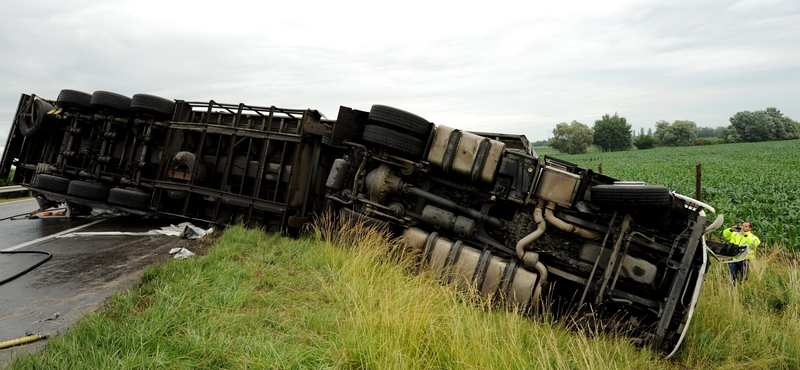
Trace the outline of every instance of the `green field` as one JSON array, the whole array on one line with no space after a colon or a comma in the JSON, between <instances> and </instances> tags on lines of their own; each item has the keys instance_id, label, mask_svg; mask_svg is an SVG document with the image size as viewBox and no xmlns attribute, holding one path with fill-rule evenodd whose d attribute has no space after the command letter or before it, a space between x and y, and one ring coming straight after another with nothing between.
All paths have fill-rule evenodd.
<instances>
[{"instance_id":1,"label":"green field","mask_svg":"<svg viewBox=\"0 0 800 370\"><path fill-rule=\"evenodd\" d=\"M781 245L793 251L800 250L800 234L797 229L800 212L800 140L685 147L668 147L620 152L591 152L586 154L572 155L558 153L548 148L536 148L541 158L548 155L597 171L602 163L603 173L621 180L642 181L654 185L664 185L685 195L695 197L696 164L701 164L702 182L702 200L715 208L717 212L725 215L727 225L750 220L754 226L754 232L767 244Z\"/></svg>"}]
</instances>

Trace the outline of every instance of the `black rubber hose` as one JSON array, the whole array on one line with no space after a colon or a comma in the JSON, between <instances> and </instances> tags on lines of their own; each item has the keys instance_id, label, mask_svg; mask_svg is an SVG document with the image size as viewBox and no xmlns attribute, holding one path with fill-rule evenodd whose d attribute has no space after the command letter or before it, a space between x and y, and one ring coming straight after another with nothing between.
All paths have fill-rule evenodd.
<instances>
[{"instance_id":1,"label":"black rubber hose","mask_svg":"<svg viewBox=\"0 0 800 370\"><path fill-rule=\"evenodd\" d=\"M0 219L0 221L6 221L4 220L14 219L17 217L24 216L28 216L28 218L37 218L40 216L34 216L30 214L32 213L24 213L16 215L15 215ZM48 209L49 212L58 211L64 210L66 208L58 208L54 209Z\"/></svg>"},{"instance_id":2,"label":"black rubber hose","mask_svg":"<svg viewBox=\"0 0 800 370\"><path fill-rule=\"evenodd\" d=\"M23 213L21 214L15 215L0 219L0 221L1 221L12 219L21 216L29 215L29 213Z\"/></svg>"},{"instance_id":3,"label":"black rubber hose","mask_svg":"<svg viewBox=\"0 0 800 370\"><path fill-rule=\"evenodd\" d=\"M28 253L45 254L47 257L40 261L23 271L6 279L0 281L0 286L15 279L31 271L46 262L52 258L52 254L48 252L40 251L0 251L0 254L19 254Z\"/></svg>"}]
</instances>

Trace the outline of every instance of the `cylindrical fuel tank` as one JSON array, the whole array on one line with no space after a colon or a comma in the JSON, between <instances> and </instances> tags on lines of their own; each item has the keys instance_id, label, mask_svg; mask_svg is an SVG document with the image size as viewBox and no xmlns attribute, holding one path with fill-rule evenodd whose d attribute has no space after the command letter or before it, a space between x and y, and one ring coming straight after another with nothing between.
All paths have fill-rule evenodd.
<instances>
[{"instance_id":1,"label":"cylindrical fuel tank","mask_svg":"<svg viewBox=\"0 0 800 370\"><path fill-rule=\"evenodd\" d=\"M327 187L333 190L342 190L344 182L350 168L350 162L344 159L339 158L334 161L328 177L326 181L326 187Z\"/></svg>"},{"instance_id":2,"label":"cylindrical fuel tank","mask_svg":"<svg viewBox=\"0 0 800 370\"><path fill-rule=\"evenodd\" d=\"M538 288L542 281L537 272L528 270L513 260L499 257L487 250L482 251L467 245L460 241L454 242L439 236L437 232L429 233L420 229L411 227L404 232L407 242L414 252L418 253L421 257L422 265L431 269L434 273L445 281L453 283L459 288L465 290L474 289L482 295L488 297L498 298L510 306L519 308L524 312L528 311L536 304Z\"/></svg>"},{"instance_id":3,"label":"cylindrical fuel tank","mask_svg":"<svg viewBox=\"0 0 800 370\"><path fill-rule=\"evenodd\" d=\"M437 127L428 156L428 162L440 168L446 173L457 173L468 177L473 181L479 181L490 184L494 181L498 165L504 153L505 143L467 132L441 125Z\"/></svg>"}]
</instances>

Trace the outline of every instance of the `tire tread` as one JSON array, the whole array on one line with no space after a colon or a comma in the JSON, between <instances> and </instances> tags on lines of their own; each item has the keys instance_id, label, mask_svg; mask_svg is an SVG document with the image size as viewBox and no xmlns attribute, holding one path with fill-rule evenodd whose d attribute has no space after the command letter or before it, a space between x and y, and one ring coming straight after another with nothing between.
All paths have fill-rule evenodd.
<instances>
[{"instance_id":1,"label":"tire tread","mask_svg":"<svg viewBox=\"0 0 800 370\"><path fill-rule=\"evenodd\" d=\"M421 156L426 145L420 140L407 134L401 133L391 129L374 125L367 125L364 130L362 138L365 142L398 152L410 155L417 159Z\"/></svg>"}]
</instances>

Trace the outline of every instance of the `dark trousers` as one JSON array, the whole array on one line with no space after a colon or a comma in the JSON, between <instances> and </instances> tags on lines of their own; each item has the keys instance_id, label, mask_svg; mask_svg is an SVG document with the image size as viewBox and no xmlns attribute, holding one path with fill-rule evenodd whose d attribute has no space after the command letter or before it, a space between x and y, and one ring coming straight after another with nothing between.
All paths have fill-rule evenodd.
<instances>
[{"instance_id":1,"label":"dark trousers","mask_svg":"<svg viewBox=\"0 0 800 370\"><path fill-rule=\"evenodd\" d=\"M728 263L729 270L729 274L734 285L738 284L737 282L746 280L747 276L749 262L746 260L732 263Z\"/></svg>"}]
</instances>

